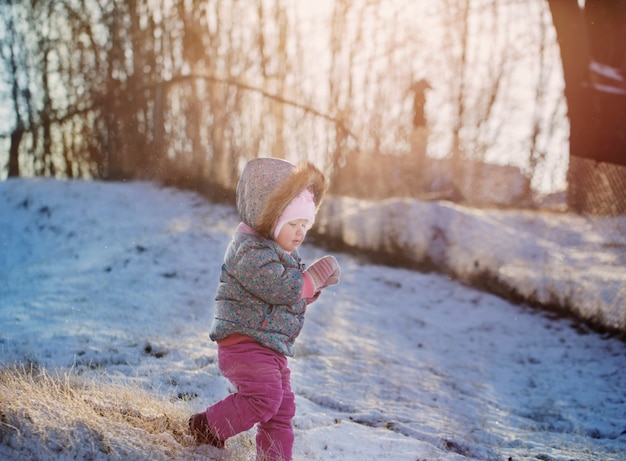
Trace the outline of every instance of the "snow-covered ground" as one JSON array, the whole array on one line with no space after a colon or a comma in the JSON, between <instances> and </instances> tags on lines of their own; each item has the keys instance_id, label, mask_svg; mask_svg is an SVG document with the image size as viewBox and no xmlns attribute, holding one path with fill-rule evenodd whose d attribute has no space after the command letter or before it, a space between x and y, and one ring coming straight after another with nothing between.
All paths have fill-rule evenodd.
<instances>
[{"instance_id":1,"label":"snow-covered ground","mask_svg":"<svg viewBox=\"0 0 626 461\"><path fill-rule=\"evenodd\" d=\"M343 269L341 284L328 290L308 309L306 325L297 343L297 356L290 361L297 400L295 460L306 460L516 460L626 460L626 343L590 331L566 319L508 302L444 276L375 265L348 254L337 254ZM230 392L216 365L216 349L206 334L212 317L212 302L224 249L238 221L233 208L209 203L198 195L141 182L113 183L30 179L0 182L0 365L27 360L52 368L92 369L139 382L155 392L193 397L189 411L198 411ZM624 312L624 236L610 244L597 242L598 251L575 252L575 239L596 241L599 237L571 224L575 218L557 215L537 221L526 213L473 212L452 206L386 204L396 215L368 205L343 201L320 217L319 227L328 229L330 216L341 217L341 232L349 243L363 245L363 239L374 239L383 220L414 246L426 223L458 223L442 227L445 237L421 236L432 256L444 255L452 270L477 264L495 268L503 275L525 273L506 267L531 268L539 262L558 269L560 263L537 251L557 245L536 234L538 227L562 225L571 232L559 260L574 278L561 285L558 273L548 282L553 294L588 293L592 283L612 312ZM489 251L489 242L510 242L508 257ZM309 262L325 251L306 243L301 252ZM516 276L506 280L527 290L529 277ZM463 238L472 235L471 246Z\"/></svg>"},{"instance_id":2,"label":"snow-covered ground","mask_svg":"<svg viewBox=\"0 0 626 461\"><path fill-rule=\"evenodd\" d=\"M451 203L394 199L381 202L366 202L344 197L332 198L321 211L317 224L322 233L353 247L391 255L401 255L407 263L433 265L460 280L476 285L485 286L526 302L568 311L585 321L610 330L626 332L626 215L604 217L522 210L474 209Z\"/></svg>"}]
</instances>

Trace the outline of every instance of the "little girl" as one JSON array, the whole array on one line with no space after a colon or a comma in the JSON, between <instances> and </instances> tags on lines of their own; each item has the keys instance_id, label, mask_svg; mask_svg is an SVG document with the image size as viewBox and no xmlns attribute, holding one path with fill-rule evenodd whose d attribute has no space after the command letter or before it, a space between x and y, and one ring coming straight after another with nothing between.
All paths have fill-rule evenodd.
<instances>
[{"instance_id":1,"label":"little girl","mask_svg":"<svg viewBox=\"0 0 626 461\"><path fill-rule=\"evenodd\" d=\"M291 387L287 356L294 355L294 343L302 328L307 305L317 299L322 289L339 281L340 269L334 256L324 256L305 269L298 252L326 191L326 178L312 163L305 163L297 167L289 162L274 158L259 158L248 162L241 176L236 191L237 209L242 219L226 251L216 296L215 311L209 337L218 344L218 364L223 375L233 383L237 391L200 413L193 415L189 421L190 431L197 443L223 448L225 440L258 424L256 439L257 461L291 461L294 435L291 423L295 412L295 400Z\"/></svg>"}]
</instances>

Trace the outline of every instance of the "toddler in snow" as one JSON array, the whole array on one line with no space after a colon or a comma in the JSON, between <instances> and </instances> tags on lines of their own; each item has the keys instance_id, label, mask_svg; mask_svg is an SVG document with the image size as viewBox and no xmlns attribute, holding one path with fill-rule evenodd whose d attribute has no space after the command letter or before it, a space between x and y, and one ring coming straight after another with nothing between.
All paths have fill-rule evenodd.
<instances>
[{"instance_id":1,"label":"toddler in snow","mask_svg":"<svg viewBox=\"0 0 626 461\"><path fill-rule=\"evenodd\" d=\"M223 448L225 440L258 424L256 438L257 460L291 461L294 435L291 423L295 412L295 399L291 387L287 356L294 355L294 343L302 328L307 305L317 299L322 289L339 282L340 269L334 256L324 256L305 268L298 251L314 219L326 189L326 178L315 166L307 162L297 167L289 162L274 158L257 158L246 165L238 183L236 193L237 209L242 219L226 251L217 290L214 317L209 337L218 344L218 362L221 373L236 386L237 391L189 419L190 431L197 443Z\"/></svg>"}]
</instances>

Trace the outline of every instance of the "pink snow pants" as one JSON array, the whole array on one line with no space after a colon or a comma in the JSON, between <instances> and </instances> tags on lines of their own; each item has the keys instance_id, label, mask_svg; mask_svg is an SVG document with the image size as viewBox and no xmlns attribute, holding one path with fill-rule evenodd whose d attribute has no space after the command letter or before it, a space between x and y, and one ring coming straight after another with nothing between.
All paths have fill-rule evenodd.
<instances>
[{"instance_id":1,"label":"pink snow pants","mask_svg":"<svg viewBox=\"0 0 626 461\"><path fill-rule=\"evenodd\" d=\"M210 428L223 440L251 428L258 423L256 439L257 461L291 461L294 434L291 422L296 410L295 399L290 383L290 372L286 357L255 342L247 342L228 346L218 346L218 364L223 375L236 386L237 392L228 396L207 409L206 414Z\"/></svg>"}]
</instances>

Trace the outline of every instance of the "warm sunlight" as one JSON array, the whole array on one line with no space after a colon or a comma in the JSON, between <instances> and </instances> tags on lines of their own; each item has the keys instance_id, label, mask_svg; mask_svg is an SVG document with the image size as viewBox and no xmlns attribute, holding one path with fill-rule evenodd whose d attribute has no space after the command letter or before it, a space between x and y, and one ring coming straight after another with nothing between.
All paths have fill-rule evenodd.
<instances>
[{"instance_id":1,"label":"warm sunlight","mask_svg":"<svg viewBox=\"0 0 626 461\"><path fill-rule=\"evenodd\" d=\"M78 129L76 117L47 116L61 121L53 127L47 144L24 139L40 150L49 145L48 151L22 155L19 164L26 175L42 172L91 177L139 168L165 170L161 163L176 163L181 170L189 168L227 187L233 181L231 164L239 164L234 152L253 152L259 156L276 155L291 159L309 158L329 169L340 166L348 155L402 157L408 162L403 169L409 172L430 159L452 159L453 164L466 160L514 167L529 178L533 189L542 193L563 190L568 162L569 127L563 96L563 79L558 49L546 1L480 3L427 0L286 2L262 1L255 9L238 2L219 6L210 2L151 1L137 5L132 15L122 9L102 10L89 1L84 6L85 21L92 21L93 36L57 9L51 21L67 21L69 26L54 48L62 59L45 80L50 86L48 106L21 101L1 107L50 107L62 112L78 113L95 104ZM118 95L125 102L109 107L106 99L89 100L99 94ZM424 79L430 88L417 100L413 85ZM413 123L417 113L423 113L424 129L418 136ZM112 131L103 137L82 135L96 129L96 125ZM405 186L423 185L422 193L430 193L433 186L417 181ZM19 93L41 99L41 88ZM2 155L8 155L10 140L4 136ZM105 14L120 15L117 21L104 23ZM102 145L106 139L120 143L111 150ZM10 123L17 123L18 114L6 114ZM45 24L46 18L35 15L33 20ZM115 29L114 23L125 24L126 29ZM37 41L34 35L16 39ZM77 29L79 47L71 32ZM117 123L105 120L108 113ZM140 97L123 96L128 92Z\"/></svg>"},{"instance_id":2,"label":"warm sunlight","mask_svg":"<svg viewBox=\"0 0 626 461\"><path fill-rule=\"evenodd\" d=\"M626 155L626 41L626 3L597 0L118 0L0 1L0 460L267 461L566 461L626 461Z\"/></svg>"},{"instance_id":3,"label":"warm sunlight","mask_svg":"<svg viewBox=\"0 0 626 461\"><path fill-rule=\"evenodd\" d=\"M412 107L409 86L423 77L430 82L433 89L427 92L426 111L429 126L427 152L430 157L439 158L453 156L454 131L458 130L467 145L465 155L491 163L516 166L526 173L532 164L538 163L531 185L544 193L564 189L568 160L568 143L569 131L563 99L563 77L554 29L540 30L550 15L543 1L499 7L495 15L488 9L470 8L465 25L445 16L451 12L463 13L460 6L449 8L437 1L354 4L342 11L335 9L331 0L313 5L302 2L296 12L301 18L299 23L306 38L303 45L303 83L315 93L315 105L322 108L331 97L324 82L328 74L351 74L351 126L360 137L361 150L375 148L392 153L407 152L409 142L397 135L394 127L377 127L375 114L382 94L393 113L392 119L396 125L410 119ZM333 58L328 48L330 27L341 20L342 31L336 46L341 52ZM475 104L461 116L453 96L463 91ZM529 158L527 136L534 128L542 133L536 140ZM461 66L460 57L462 50L465 56L467 70L458 69L457 75L464 75L465 81L458 80L454 69ZM369 148L373 131L380 132L381 140ZM536 98L537 86L541 86L541 99ZM343 48L345 44L356 42L356 46ZM560 121L552 120L556 112ZM539 59L539 50L546 55ZM483 120L487 113L494 114Z\"/></svg>"}]
</instances>

